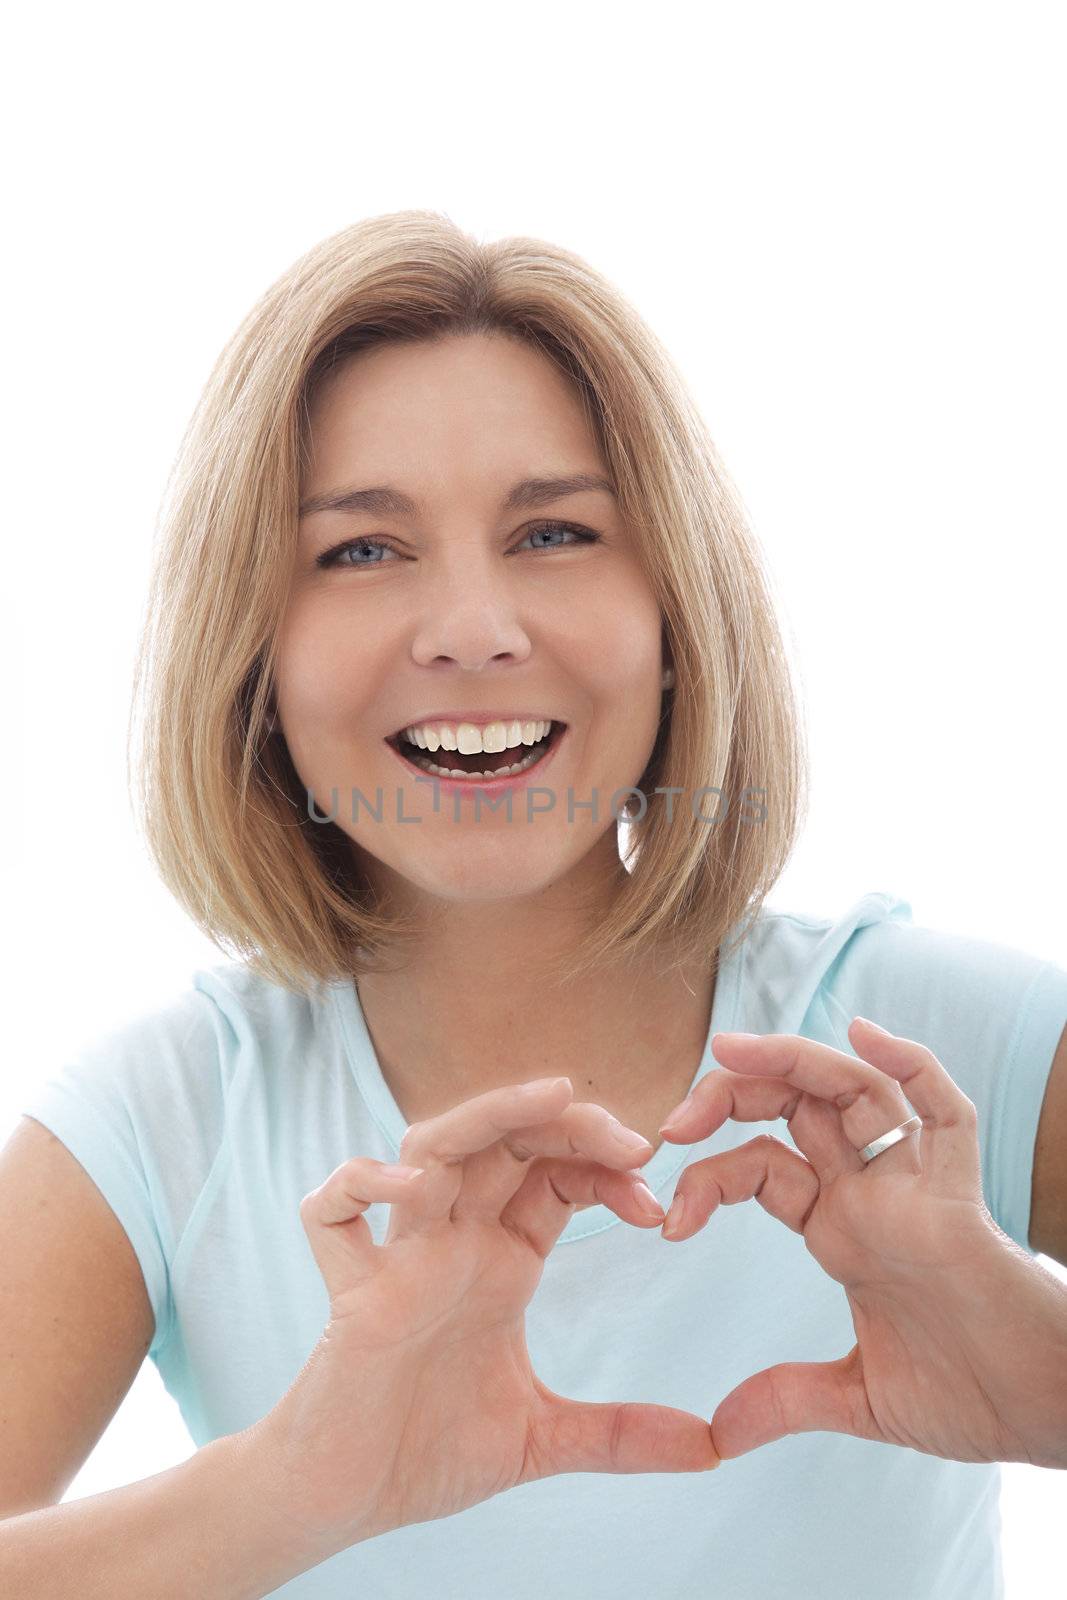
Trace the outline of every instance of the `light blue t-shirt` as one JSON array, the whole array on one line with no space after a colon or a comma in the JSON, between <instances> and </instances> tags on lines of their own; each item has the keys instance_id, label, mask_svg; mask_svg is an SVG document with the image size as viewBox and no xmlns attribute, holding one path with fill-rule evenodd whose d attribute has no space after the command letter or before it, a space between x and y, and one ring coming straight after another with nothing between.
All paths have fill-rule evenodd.
<instances>
[{"instance_id":1,"label":"light blue t-shirt","mask_svg":"<svg viewBox=\"0 0 1067 1600\"><path fill-rule=\"evenodd\" d=\"M328 1298L297 1213L301 1198L355 1154L394 1162L406 1124L380 1071L352 982L334 983L310 1003L230 962L200 970L172 1003L106 1033L32 1093L22 1109L54 1131L85 1167L125 1227L141 1264L157 1323L150 1352L198 1447L261 1419L294 1381L328 1319ZM961 1463L826 1431L789 1436L702 1474L569 1474L522 1485L451 1517L401 1528L348 1549L274 1592L294 1600L614 1600L632 1594L663 1600L991 1600L1003 1594L999 1541L999 1465ZM1067 1013L1067 969L1008 947L912 925L910 905L886 893L869 893L837 919L763 911L744 944L721 965L699 1078L713 1068L710 1034L736 1030L798 1033L854 1055L844 1030L857 1013L930 1047L977 1108L985 1199L998 1225L1028 1251L1033 1150L1045 1085ZM743 1378L777 1362L834 1360L856 1342L845 1292L810 1256L802 1239L753 1202L720 1208L701 1232L680 1246L626 1224L600 1204L574 1214L550 1255L526 1318L533 1369L553 1391L581 1400L658 1402L706 1417ZM643 1174L665 1208L686 1164L769 1131L792 1144L786 1125L728 1123L700 1145L661 1145ZM365 1216L376 1244L384 1238L388 1207L372 1204Z\"/></svg>"}]
</instances>

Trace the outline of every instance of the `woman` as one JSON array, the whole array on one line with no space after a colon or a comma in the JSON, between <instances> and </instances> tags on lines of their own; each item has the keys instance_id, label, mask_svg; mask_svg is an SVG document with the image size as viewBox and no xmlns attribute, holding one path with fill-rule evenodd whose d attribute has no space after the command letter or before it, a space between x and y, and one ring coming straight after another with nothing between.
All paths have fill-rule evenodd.
<instances>
[{"instance_id":1,"label":"woman","mask_svg":"<svg viewBox=\"0 0 1067 1600\"><path fill-rule=\"evenodd\" d=\"M1067 1006L1067 970L1016 951L912 926L905 901L871 892L835 920L765 910L803 820L805 744L761 558L705 430L666 354L619 293L573 254L531 239L480 245L438 215L411 211L358 223L310 251L257 304L220 360L183 445L163 523L139 675L141 806L162 877L198 924L235 958L199 973L175 1003L100 1041L25 1108L66 1143L107 1194L137 1251L156 1324L151 1352L198 1445L237 1435L265 1471L263 1541L286 1547L272 1571L286 1596L583 1596L991 1596L999 1592L997 1460L1067 1465L1067 1295L1029 1255L1031 1149ZM750 1137L744 1122L782 1120L790 1138Z\"/></svg>"}]
</instances>

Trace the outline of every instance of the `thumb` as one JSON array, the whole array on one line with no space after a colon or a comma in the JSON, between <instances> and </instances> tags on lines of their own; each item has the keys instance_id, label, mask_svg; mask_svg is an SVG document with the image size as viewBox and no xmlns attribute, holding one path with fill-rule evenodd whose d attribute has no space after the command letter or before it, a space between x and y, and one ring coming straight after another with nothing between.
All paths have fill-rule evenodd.
<instances>
[{"instance_id":1,"label":"thumb","mask_svg":"<svg viewBox=\"0 0 1067 1600\"><path fill-rule=\"evenodd\" d=\"M547 1405L532 1447L536 1478L575 1472L617 1473L692 1472L712 1469L720 1464L707 1421L683 1410L647 1403L595 1403L574 1401L543 1391Z\"/></svg>"},{"instance_id":2,"label":"thumb","mask_svg":"<svg viewBox=\"0 0 1067 1600\"><path fill-rule=\"evenodd\" d=\"M857 1345L844 1357L825 1363L781 1363L746 1379L722 1400L711 1418L711 1432L715 1449L722 1460L734 1458L780 1438L800 1432L826 1430L879 1441L883 1436L874 1421L866 1395L859 1349Z\"/></svg>"}]
</instances>

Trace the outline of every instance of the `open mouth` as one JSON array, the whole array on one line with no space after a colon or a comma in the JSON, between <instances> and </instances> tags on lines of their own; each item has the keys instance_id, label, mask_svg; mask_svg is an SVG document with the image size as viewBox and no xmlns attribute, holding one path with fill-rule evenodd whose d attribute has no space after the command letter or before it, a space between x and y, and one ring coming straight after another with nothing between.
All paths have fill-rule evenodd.
<instances>
[{"instance_id":1,"label":"open mouth","mask_svg":"<svg viewBox=\"0 0 1067 1600\"><path fill-rule=\"evenodd\" d=\"M477 752L470 754L442 749L432 753L422 749L405 738L402 730L387 738L386 742L409 763L429 774L445 778L487 780L517 776L535 766L558 741L566 729L566 723L553 721L547 735L533 745L520 744L499 752Z\"/></svg>"}]
</instances>

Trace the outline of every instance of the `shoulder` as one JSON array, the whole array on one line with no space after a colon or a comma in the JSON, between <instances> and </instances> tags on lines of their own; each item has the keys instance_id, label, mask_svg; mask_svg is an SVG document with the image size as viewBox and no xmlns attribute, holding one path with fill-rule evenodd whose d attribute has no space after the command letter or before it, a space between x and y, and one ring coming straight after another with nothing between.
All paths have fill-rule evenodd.
<instances>
[{"instance_id":1,"label":"shoulder","mask_svg":"<svg viewBox=\"0 0 1067 1600\"><path fill-rule=\"evenodd\" d=\"M1005 1045L1018 1024L1036 1008L1055 1007L1062 1002L1067 974L1043 955L961 930L914 923L910 905L898 900L886 915L858 924L840 944L820 983L829 1006L838 1005L848 1012L844 1025L859 1011L892 1031L922 1038L907 1028L926 1026L958 1042L977 1046L993 1032Z\"/></svg>"},{"instance_id":2,"label":"shoulder","mask_svg":"<svg viewBox=\"0 0 1067 1600\"><path fill-rule=\"evenodd\" d=\"M911 904L896 894L872 890L835 916L769 910L761 915L747 944L746 977L765 1030L818 1034L848 1053L847 1027L858 1013L899 1035L927 1044L953 1075L1008 1069L1022 1048L1047 1072L1053 1051L1045 1052L1045 1034L1062 1029L1067 992L1067 972L1041 955L963 932L915 923Z\"/></svg>"},{"instance_id":3,"label":"shoulder","mask_svg":"<svg viewBox=\"0 0 1067 1600\"><path fill-rule=\"evenodd\" d=\"M927 1045L977 1109L984 1192L995 1220L1012 1239L1026 1245L1029 1220L1031 1160L1041 1107L1056 1048L1067 1019L1067 970L1038 953L957 931L914 923L911 905L895 896L877 893L863 896L840 917L820 917L780 913L769 915L762 930L762 958L750 969L749 986L765 1000L755 1026L816 1038L847 1054L856 1055L846 1032L855 1015L863 1015L896 1035Z\"/></svg>"},{"instance_id":4,"label":"shoulder","mask_svg":"<svg viewBox=\"0 0 1067 1600\"><path fill-rule=\"evenodd\" d=\"M763 906L739 949L750 1026L762 1031L805 1033L804 1021L824 986L832 983L847 952L874 950L869 934L888 925L910 925L911 907L906 901L885 891L870 891L836 914L784 910Z\"/></svg>"},{"instance_id":5,"label":"shoulder","mask_svg":"<svg viewBox=\"0 0 1067 1600\"><path fill-rule=\"evenodd\" d=\"M195 996L200 1004L208 1006L216 1017L227 1025L235 1038L249 1043L256 1039L265 1040L278 1030L298 1030L315 1024L326 998L327 988L321 985L311 997L303 996L263 977L244 962L227 961L200 968L193 975L189 999Z\"/></svg>"},{"instance_id":6,"label":"shoulder","mask_svg":"<svg viewBox=\"0 0 1067 1600\"><path fill-rule=\"evenodd\" d=\"M90 1035L69 1058L54 1064L53 1083L75 1089L88 1100L123 1102L131 1118L165 1115L181 1106L212 1120L243 1073L277 1048L287 1048L315 1025L316 1007L310 1002L258 976L242 962L230 961L198 968L154 1003L125 1011L116 1006L109 1021Z\"/></svg>"},{"instance_id":7,"label":"shoulder","mask_svg":"<svg viewBox=\"0 0 1067 1600\"><path fill-rule=\"evenodd\" d=\"M231 1089L241 1080L270 1078L285 1070L305 1066L315 1057L332 1054L335 1017L332 992L335 986L319 984L306 996L266 979L244 963L232 961L201 968L193 975L193 993L200 1006L210 1008L221 1076Z\"/></svg>"}]
</instances>

